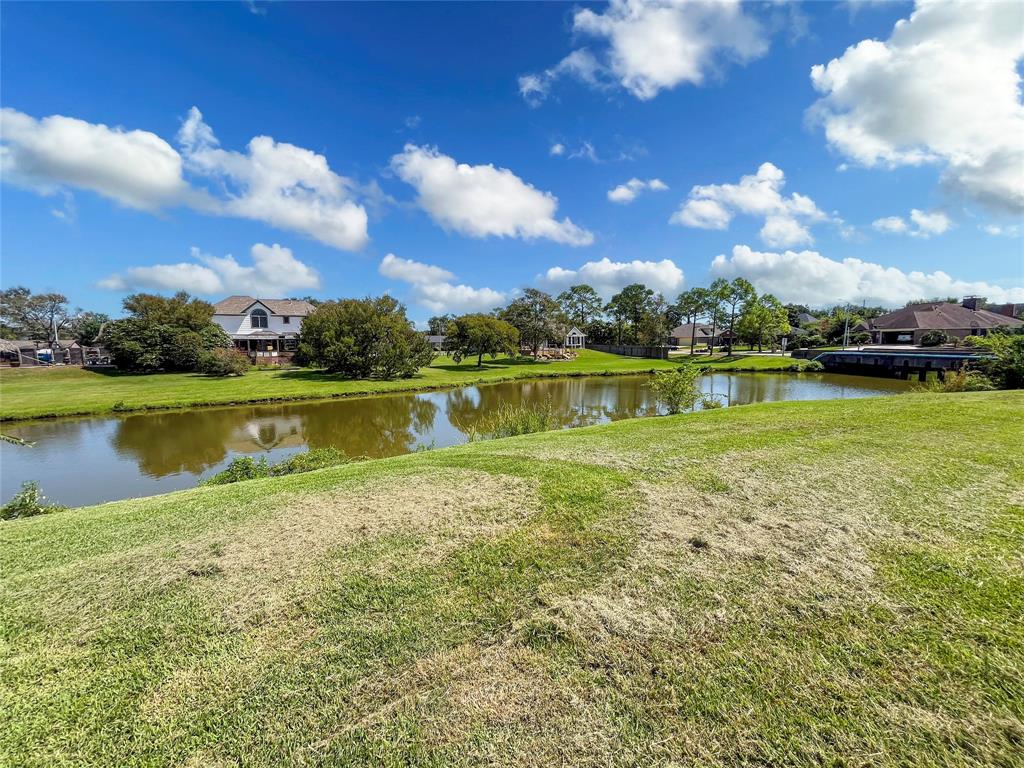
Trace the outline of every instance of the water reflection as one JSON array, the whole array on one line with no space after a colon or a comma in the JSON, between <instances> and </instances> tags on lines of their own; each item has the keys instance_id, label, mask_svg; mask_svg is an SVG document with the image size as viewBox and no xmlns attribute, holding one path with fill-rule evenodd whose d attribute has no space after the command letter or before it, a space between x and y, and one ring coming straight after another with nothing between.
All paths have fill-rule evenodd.
<instances>
[{"instance_id":1,"label":"water reflection","mask_svg":"<svg viewBox=\"0 0 1024 768\"><path fill-rule=\"evenodd\" d=\"M559 426L572 427L658 413L646 376L555 379L506 383L446 391L265 406L250 406L132 415L119 418L59 420L12 425L5 431L36 444L33 449L0 444L0 491L6 501L25 480L38 480L50 499L73 506L194 486L200 477L219 471L237 455L265 455L273 462L306 448L336 447L351 455L381 457L407 453L427 444L443 447L466 441L466 433L501 404L528 405L550 401ZM827 375L712 374L702 380L702 391L721 395L726 405L777 400L860 397L906 390L905 382Z\"/></svg>"}]
</instances>

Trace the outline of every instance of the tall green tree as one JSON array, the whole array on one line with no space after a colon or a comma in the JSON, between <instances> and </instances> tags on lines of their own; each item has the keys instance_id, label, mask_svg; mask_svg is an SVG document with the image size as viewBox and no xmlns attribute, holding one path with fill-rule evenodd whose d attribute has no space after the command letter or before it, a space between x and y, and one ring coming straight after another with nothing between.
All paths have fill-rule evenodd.
<instances>
[{"instance_id":1,"label":"tall green tree","mask_svg":"<svg viewBox=\"0 0 1024 768\"><path fill-rule=\"evenodd\" d=\"M705 316L709 310L710 298L710 292L707 288L699 287L694 287L680 294L676 301L675 307L679 314L692 328L691 334L690 355L694 354L697 321Z\"/></svg>"},{"instance_id":2,"label":"tall green tree","mask_svg":"<svg viewBox=\"0 0 1024 768\"><path fill-rule=\"evenodd\" d=\"M617 335L617 343L623 343L624 337L631 342L638 340L637 335L646 315L655 311L655 292L641 283L634 283L626 286L616 294L612 296L605 309L611 316L615 322Z\"/></svg>"},{"instance_id":3,"label":"tall green tree","mask_svg":"<svg viewBox=\"0 0 1024 768\"><path fill-rule=\"evenodd\" d=\"M444 314L446 315L432 316L427 322L429 335L446 335L449 324L456 318L451 314Z\"/></svg>"},{"instance_id":4,"label":"tall green tree","mask_svg":"<svg viewBox=\"0 0 1024 768\"><path fill-rule=\"evenodd\" d=\"M572 286L557 297L559 303L563 312L571 323L582 330L593 320L598 319L601 315L603 305L599 295L591 286L584 284Z\"/></svg>"},{"instance_id":5,"label":"tall green tree","mask_svg":"<svg viewBox=\"0 0 1024 768\"><path fill-rule=\"evenodd\" d=\"M75 317L70 328L73 337L79 344L86 346L95 344L104 326L110 319L106 314L93 312L83 312Z\"/></svg>"},{"instance_id":6,"label":"tall green tree","mask_svg":"<svg viewBox=\"0 0 1024 768\"><path fill-rule=\"evenodd\" d=\"M420 368L429 364L433 358L433 350L423 334L415 331L406 316L405 307L389 295L377 298L349 299L322 304L303 321L300 351L305 359L330 371L356 378L378 377L383 379L410 378Z\"/></svg>"},{"instance_id":7,"label":"tall green tree","mask_svg":"<svg viewBox=\"0 0 1024 768\"><path fill-rule=\"evenodd\" d=\"M713 355L715 341L719 326L723 324L724 312L723 305L730 293L730 283L723 278L718 278L712 282L708 289L706 309L707 317L712 326L711 337L708 347L709 355Z\"/></svg>"},{"instance_id":8,"label":"tall green tree","mask_svg":"<svg viewBox=\"0 0 1024 768\"><path fill-rule=\"evenodd\" d=\"M771 343L773 350L775 345L775 340L778 336L789 332L791 327L788 318L787 310L776 297L770 294L766 294L747 302L737 324L737 331L740 336L758 345L758 351L763 351L763 346L766 341Z\"/></svg>"},{"instance_id":9,"label":"tall green tree","mask_svg":"<svg viewBox=\"0 0 1024 768\"><path fill-rule=\"evenodd\" d=\"M752 284L742 277L737 277L723 288L721 307L728 321L729 336L726 342L726 354L732 353L736 322L747 303L756 299L757 294Z\"/></svg>"},{"instance_id":10,"label":"tall green tree","mask_svg":"<svg viewBox=\"0 0 1024 768\"><path fill-rule=\"evenodd\" d=\"M20 286L0 291L0 324L10 336L46 341L53 347L63 331L67 330L73 321L76 313L70 310L66 296L56 293L33 294L28 288Z\"/></svg>"},{"instance_id":11,"label":"tall green tree","mask_svg":"<svg viewBox=\"0 0 1024 768\"><path fill-rule=\"evenodd\" d=\"M523 295L515 299L506 307L498 311L498 318L510 324L519 331L521 341L529 345L535 358L542 343L548 341L554 341L563 338L567 330L567 320L558 302L548 294L537 289L529 288L524 290Z\"/></svg>"},{"instance_id":12,"label":"tall green tree","mask_svg":"<svg viewBox=\"0 0 1024 768\"><path fill-rule=\"evenodd\" d=\"M509 323L489 315L481 314L469 314L455 318L447 327L447 342L452 358L459 364L464 358L477 356L477 367L482 366L482 358L486 353L493 359L502 354L513 356L517 355L520 336L519 331Z\"/></svg>"}]
</instances>

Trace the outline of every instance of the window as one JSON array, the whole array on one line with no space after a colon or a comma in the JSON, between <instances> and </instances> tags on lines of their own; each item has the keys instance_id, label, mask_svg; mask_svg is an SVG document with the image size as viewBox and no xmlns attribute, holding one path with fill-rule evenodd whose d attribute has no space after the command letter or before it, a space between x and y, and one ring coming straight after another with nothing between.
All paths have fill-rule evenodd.
<instances>
[{"instance_id":1,"label":"window","mask_svg":"<svg viewBox=\"0 0 1024 768\"><path fill-rule=\"evenodd\" d=\"M290 324L290 316L283 316L283 323L286 324Z\"/></svg>"},{"instance_id":2,"label":"window","mask_svg":"<svg viewBox=\"0 0 1024 768\"><path fill-rule=\"evenodd\" d=\"M268 316L266 311L262 309L255 309L250 313L251 325L252 328L268 328Z\"/></svg>"}]
</instances>

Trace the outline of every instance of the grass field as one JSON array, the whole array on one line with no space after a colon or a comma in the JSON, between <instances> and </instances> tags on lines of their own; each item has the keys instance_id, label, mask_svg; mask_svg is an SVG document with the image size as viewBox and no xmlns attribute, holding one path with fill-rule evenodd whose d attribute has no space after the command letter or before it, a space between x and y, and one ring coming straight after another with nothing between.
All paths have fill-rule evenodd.
<instances>
[{"instance_id":1,"label":"grass field","mask_svg":"<svg viewBox=\"0 0 1024 768\"><path fill-rule=\"evenodd\" d=\"M242 377L214 378L196 374L129 375L82 370L78 368L36 368L0 370L0 421L53 416L101 414L108 412L283 400L315 399L407 390L441 388L519 378L636 373L674 368L678 362L623 357L584 349L573 362L534 362L531 358L486 360L480 369L471 360L458 364L447 358L439 358L413 378L390 381L374 380L354 380L309 369L285 370L255 370ZM768 357L736 358L699 362L730 370L763 370L791 364L792 360Z\"/></svg>"},{"instance_id":2,"label":"grass field","mask_svg":"<svg viewBox=\"0 0 1024 768\"><path fill-rule=\"evenodd\" d=\"M1021 452L1024 392L997 392L754 405L487 442L282 478L186 491L0 524L0 765L344 765L1019 766L1024 738L1024 464Z\"/></svg>"}]
</instances>

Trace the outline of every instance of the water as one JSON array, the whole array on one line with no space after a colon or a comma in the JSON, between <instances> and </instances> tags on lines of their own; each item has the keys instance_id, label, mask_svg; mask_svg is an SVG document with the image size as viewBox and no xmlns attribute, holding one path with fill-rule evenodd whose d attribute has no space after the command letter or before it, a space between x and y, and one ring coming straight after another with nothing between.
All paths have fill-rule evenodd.
<instances>
[{"instance_id":1,"label":"water","mask_svg":"<svg viewBox=\"0 0 1024 768\"><path fill-rule=\"evenodd\" d=\"M0 442L0 493L6 502L26 480L36 480L51 501L73 506L155 494L195 486L200 479L220 471L236 456L266 456L271 463L308 448L334 446L353 456L383 457L407 453L422 447L444 447L466 442L465 432L500 403L539 404L550 398L563 426L580 426L660 413L645 375L519 381L416 394L399 394L291 404L225 407L96 418L67 419L10 424L4 432L34 443L32 449ZM840 399L890 394L908 389L902 381L822 374L718 374L704 376L701 391L723 395L726 406L780 400Z\"/></svg>"}]
</instances>

